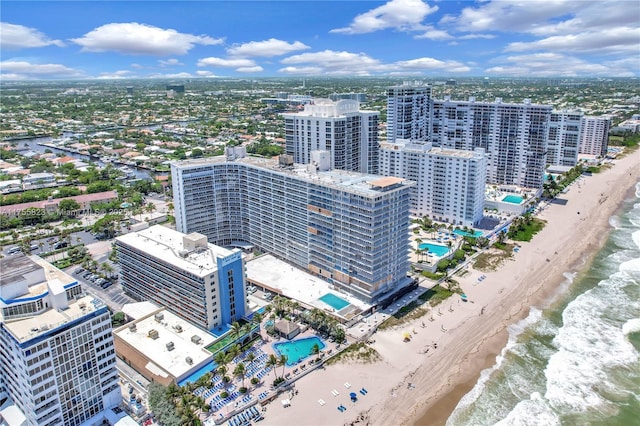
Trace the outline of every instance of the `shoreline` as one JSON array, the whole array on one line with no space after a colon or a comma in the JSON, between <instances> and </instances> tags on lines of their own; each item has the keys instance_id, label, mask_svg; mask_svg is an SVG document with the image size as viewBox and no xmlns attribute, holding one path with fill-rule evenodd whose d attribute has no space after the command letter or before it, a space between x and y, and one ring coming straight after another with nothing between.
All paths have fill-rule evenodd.
<instances>
[{"instance_id":1,"label":"shoreline","mask_svg":"<svg viewBox=\"0 0 640 426\"><path fill-rule=\"evenodd\" d=\"M469 299L465 302L455 295L433 308L421 305L429 311L420 317L396 327L377 331L372 337L374 342L369 346L377 351L381 360L369 363L348 362L327 366L295 382L297 393L285 409L277 400L266 407L264 425L435 425L444 424L462 397L474 387L482 371L493 366L508 341L508 327L529 315L531 307L544 307L553 303L569 286L565 273L584 272L605 242L611 227L609 220L619 209L640 177L640 150L636 150L615 161L612 167L592 176L582 177L536 216L546 221L545 227L528 242L521 243L519 251L493 271L477 271L470 264L460 276L453 276ZM351 402L348 395L354 388L356 393L363 387L369 391ZM341 404L346 410L336 410ZM405 342L404 335L412 337Z\"/></svg>"},{"instance_id":2,"label":"shoreline","mask_svg":"<svg viewBox=\"0 0 640 426\"><path fill-rule=\"evenodd\" d=\"M480 351L485 356L485 365L481 368L468 367L465 374L460 374L454 381L450 383L446 392L429 403L423 404L422 412L415 411L411 417L405 419L403 424L419 426L428 426L444 425L463 397L474 388L483 371L494 366L498 357L506 345L508 336L507 326L525 318L528 314L530 307L545 309L551 306L570 288L570 284L563 288L563 284L567 279L563 273L576 273L576 278L585 273L591 266L597 253L603 248L613 228L609 225L609 218L618 214L625 200L633 196L635 192L635 185L640 177L640 173L635 172L635 179L631 179L628 186L619 191L615 208L606 210L611 212L607 215L600 213L600 218L606 217L606 224L594 224L601 232L601 238L591 239L579 250L573 250L566 263L567 269L559 272L561 274L549 279L549 283L540 285L537 290L533 291L525 309L520 309L517 316L513 317L511 324L505 324L504 331L506 335L500 344L492 344L488 341ZM635 150L624 158L640 156L639 150ZM616 168L617 163L613 168L600 173L605 173ZM537 233L532 240L539 237Z\"/></svg>"}]
</instances>

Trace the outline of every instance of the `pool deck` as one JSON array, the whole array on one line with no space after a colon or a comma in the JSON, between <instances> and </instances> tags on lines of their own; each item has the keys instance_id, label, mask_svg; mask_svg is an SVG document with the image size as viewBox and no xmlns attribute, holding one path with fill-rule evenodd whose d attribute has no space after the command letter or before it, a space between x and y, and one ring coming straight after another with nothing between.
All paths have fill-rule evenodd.
<instances>
[{"instance_id":1,"label":"pool deck","mask_svg":"<svg viewBox=\"0 0 640 426\"><path fill-rule=\"evenodd\" d=\"M330 293L348 302L363 311L367 310L372 306L352 296L333 289L327 281L294 267L289 264L278 259L271 255L264 255L246 263L247 277L249 281L253 282L257 285L276 290L287 297L322 310L334 310L331 306L319 300L324 294Z\"/></svg>"}]
</instances>

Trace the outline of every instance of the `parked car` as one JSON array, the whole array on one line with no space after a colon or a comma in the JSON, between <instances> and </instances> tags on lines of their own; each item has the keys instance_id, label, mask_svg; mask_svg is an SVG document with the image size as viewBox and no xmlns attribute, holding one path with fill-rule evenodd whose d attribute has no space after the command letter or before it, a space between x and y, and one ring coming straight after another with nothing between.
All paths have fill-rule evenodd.
<instances>
[{"instance_id":1,"label":"parked car","mask_svg":"<svg viewBox=\"0 0 640 426\"><path fill-rule=\"evenodd\" d=\"M56 243L55 243L53 247L55 249L59 249L64 248L68 246L68 243L64 241L60 241Z\"/></svg>"},{"instance_id":2,"label":"parked car","mask_svg":"<svg viewBox=\"0 0 640 426\"><path fill-rule=\"evenodd\" d=\"M32 245L30 247L31 252L32 251L36 250L40 247L36 244Z\"/></svg>"},{"instance_id":3,"label":"parked car","mask_svg":"<svg viewBox=\"0 0 640 426\"><path fill-rule=\"evenodd\" d=\"M105 289L112 285L112 282L110 281L108 281L101 285L102 288Z\"/></svg>"},{"instance_id":4,"label":"parked car","mask_svg":"<svg viewBox=\"0 0 640 426\"><path fill-rule=\"evenodd\" d=\"M85 271L85 269L81 267L77 269L72 273L77 274L79 274L77 275L84 273Z\"/></svg>"},{"instance_id":5,"label":"parked car","mask_svg":"<svg viewBox=\"0 0 640 426\"><path fill-rule=\"evenodd\" d=\"M11 254L15 254L20 252L21 251L20 247L12 247L6 252L11 255Z\"/></svg>"}]
</instances>

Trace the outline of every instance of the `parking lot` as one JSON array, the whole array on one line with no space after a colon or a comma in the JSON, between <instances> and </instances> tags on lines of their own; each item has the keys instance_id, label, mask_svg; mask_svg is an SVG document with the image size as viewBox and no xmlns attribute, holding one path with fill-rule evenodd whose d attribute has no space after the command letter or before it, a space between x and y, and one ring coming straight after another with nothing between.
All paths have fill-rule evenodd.
<instances>
[{"instance_id":1,"label":"parking lot","mask_svg":"<svg viewBox=\"0 0 640 426\"><path fill-rule=\"evenodd\" d=\"M121 311L124 304L135 302L136 301L124 294L122 289L117 280L109 280L109 285L99 283L97 279L92 280L90 271L89 274L85 271L78 273L74 272L83 269L77 266L73 266L64 271L66 272L78 280L86 291L101 300L111 308L115 312Z\"/></svg>"}]
</instances>

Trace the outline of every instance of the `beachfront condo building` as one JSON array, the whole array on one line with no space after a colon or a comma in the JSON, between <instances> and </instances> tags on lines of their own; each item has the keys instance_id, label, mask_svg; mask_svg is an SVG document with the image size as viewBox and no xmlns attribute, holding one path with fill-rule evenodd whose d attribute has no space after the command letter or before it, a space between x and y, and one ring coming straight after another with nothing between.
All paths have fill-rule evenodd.
<instances>
[{"instance_id":1,"label":"beachfront condo building","mask_svg":"<svg viewBox=\"0 0 640 426\"><path fill-rule=\"evenodd\" d=\"M251 246L275 256L325 279L338 288L368 302L376 301L410 283L407 274L409 267L409 200L411 187L416 184L405 179L322 168L315 164L295 165L289 156L281 156L279 160L235 156L233 161L223 157L177 162L171 164L177 230L188 233L197 232L207 236L211 242L224 246Z\"/></svg>"},{"instance_id":2,"label":"beachfront condo building","mask_svg":"<svg viewBox=\"0 0 640 426\"><path fill-rule=\"evenodd\" d=\"M547 164L572 167L577 164L581 134L583 115L582 111L570 110L552 111L550 118L547 158Z\"/></svg>"},{"instance_id":3,"label":"beachfront condo building","mask_svg":"<svg viewBox=\"0 0 640 426\"><path fill-rule=\"evenodd\" d=\"M582 119L582 130L580 140L580 154L592 155L598 157L606 157L608 146L608 135L611 124L611 118L608 116L584 116Z\"/></svg>"},{"instance_id":4,"label":"beachfront condo building","mask_svg":"<svg viewBox=\"0 0 640 426\"><path fill-rule=\"evenodd\" d=\"M428 140L430 133L430 128L431 108L432 104L431 97L431 87L421 82L405 82L401 85L393 86L387 88L387 121L386 138L387 142L393 142L399 139L406 139L418 143Z\"/></svg>"},{"instance_id":5,"label":"beachfront condo building","mask_svg":"<svg viewBox=\"0 0 640 426\"><path fill-rule=\"evenodd\" d=\"M438 147L434 147L429 143L415 144L407 140L399 140L394 143L381 143L380 170L383 175L401 177L418 183L412 189L410 197L411 214L418 217L426 216L434 220L464 226L474 227L482 220L484 206L487 159L483 148L477 148L473 151L459 150Z\"/></svg>"},{"instance_id":6,"label":"beachfront condo building","mask_svg":"<svg viewBox=\"0 0 640 426\"><path fill-rule=\"evenodd\" d=\"M118 405L122 399L118 379L110 313L101 301L84 293L80 285L75 279L38 257L19 254L0 259L1 282L0 288L0 386L13 401L13 411L22 415L20 424L35 425L76 425L101 423L104 411Z\"/></svg>"},{"instance_id":7,"label":"beachfront condo building","mask_svg":"<svg viewBox=\"0 0 640 426\"><path fill-rule=\"evenodd\" d=\"M165 307L180 317L202 328L209 330L238 320L245 315L246 307L245 272L241 249L226 249L207 242L207 236L193 232L185 234L160 225L156 225L149 228L117 237L116 246L119 264L121 268L120 281L124 291L138 301L148 300Z\"/></svg>"},{"instance_id":8,"label":"beachfront condo building","mask_svg":"<svg viewBox=\"0 0 640 426\"><path fill-rule=\"evenodd\" d=\"M547 157L547 152L549 125L552 107L534 104L527 100L522 103L505 103L499 98L494 102L476 102L473 97L466 101L453 101L448 96L441 100L433 100L431 143L435 146L452 149L473 150L480 147L488 154L487 177L487 184L498 184L515 185L526 188L537 189L542 188Z\"/></svg>"},{"instance_id":9,"label":"beachfront condo building","mask_svg":"<svg viewBox=\"0 0 640 426\"><path fill-rule=\"evenodd\" d=\"M373 174L377 173L378 161L378 112L359 110L359 102L352 100L342 100L334 101L327 99L314 99L312 103L306 104L302 112L282 114L285 122L285 150L287 154L292 156L295 163L304 164L309 164L311 160L311 152L316 151L326 151L330 153L331 168Z\"/></svg>"}]
</instances>

